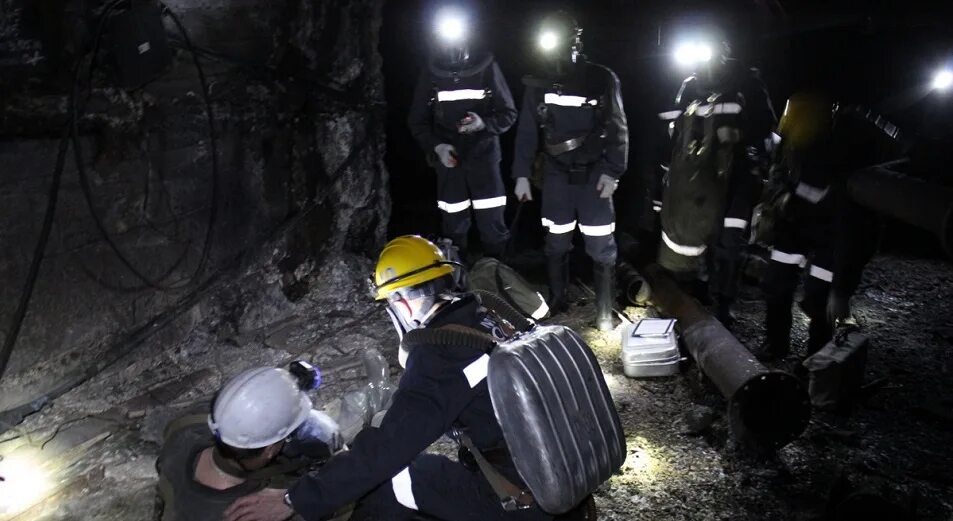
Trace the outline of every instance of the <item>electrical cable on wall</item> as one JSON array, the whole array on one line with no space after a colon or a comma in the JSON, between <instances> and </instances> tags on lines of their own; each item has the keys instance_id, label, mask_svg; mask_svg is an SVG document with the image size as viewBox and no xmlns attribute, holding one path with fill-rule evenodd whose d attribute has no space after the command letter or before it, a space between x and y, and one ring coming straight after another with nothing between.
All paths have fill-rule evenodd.
<instances>
[{"instance_id":1,"label":"electrical cable on wall","mask_svg":"<svg viewBox=\"0 0 953 521\"><path fill-rule=\"evenodd\" d=\"M121 249L109 233L94 203L88 175L82 157L82 146L79 140L79 121L85 112L74 102L71 106L72 116L72 138L75 159L80 180L80 185L89 209L97 228L105 241L124 267L141 282L144 286L118 288L103 281L98 281L107 288L129 291L149 288L161 291L172 291L182 289L193 283L204 271L209 259L218 207L219 175L217 137L214 120L214 115L206 77L197 53L191 45L191 38L178 16L164 4L160 2L163 14L171 18L190 50L199 80L209 126L209 144L211 165L211 202L201 254L193 272L181 281L170 284L165 283L166 279L173 274L184 259L185 253L159 278L151 278L141 271ZM94 41L94 45L88 73L88 81L91 86L101 41L108 18L117 7L128 0L118 0L104 10ZM79 88L78 83L74 81L74 90Z\"/></svg>"},{"instance_id":2,"label":"electrical cable on wall","mask_svg":"<svg viewBox=\"0 0 953 521\"><path fill-rule=\"evenodd\" d=\"M84 168L78 135L78 124L83 112L79 108L78 94L81 69L85 56L80 56L72 76L68 104L68 120L65 133L60 143L47 201L45 216L26 280L11 321L11 325L0 347L0 380L4 375L24 321L33 293L53 225L67 152L72 142L81 187L95 222L104 239L125 266L148 286L163 291L182 288L193 282L204 270L209 257L217 211L218 187L217 135L214 125L214 117L206 79L197 54L193 50L192 55L199 76L209 124L210 147L212 166L212 199L201 256L194 272L186 281L175 286L163 286L158 284L174 272L184 259L184 254L157 283L142 275L122 253L109 235L93 204L89 181ZM91 94L93 77L102 38L109 18L122 4L130 0L116 0L103 7L90 52L90 64L87 74L87 102ZM192 45L188 34L178 17L162 4L164 12L172 18L187 44Z\"/></svg>"}]
</instances>

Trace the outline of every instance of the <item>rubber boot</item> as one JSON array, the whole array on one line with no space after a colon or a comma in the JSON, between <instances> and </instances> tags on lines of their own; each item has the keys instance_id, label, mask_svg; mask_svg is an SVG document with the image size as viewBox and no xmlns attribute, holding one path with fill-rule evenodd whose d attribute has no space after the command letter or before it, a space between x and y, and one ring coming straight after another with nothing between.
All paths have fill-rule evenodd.
<instances>
[{"instance_id":1,"label":"rubber boot","mask_svg":"<svg viewBox=\"0 0 953 521\"><path fill-rule=\"evenodd\" d=\"M760 361L772 361L785 358L790 350L792 319L791 301L793 296L786 298L767 299L766 322L765 330L766 336L764 344L754 353Z\"/></svg>"},{"instance_id":2,"label":"rubber boot","mask_svg":"<svg viewBox=\"0 0 953 521\"><path fill-rule=\"evenodd\" d=\"M731 312L731 308L734 302L733 299L720 296L716 299L715 306L715 313L716 317L722 324L726 328L730 330L735 322L735 318Z\"/></svg>"},{"instance_id":3,"label":"rubber boot","mask_svg":"<svg viewBox=\"0 0 953 521\"><path fill-rule=\"evenodd\" d=\"M595 306L596 308L596 328L601 331L609 331L613 330L615 326L613 318L613 306L615 299L615 289L614 285L615 271L615 265L594 262L594 288L596 296Z\"/></svg>"},{"instance_id":4,"label":"rubber boot","mask_svg":"<svg viewBox=\"0 0 953 521\"><path fill-rule=\"evenodd\" d=\"M566 290L568 286L569 278L569 263L568 254L547 257L547 272L550 289L550 296L548 304L552 314L563 313L568 309L568 303L566 299Z\"/></svg>"}]
</instances>

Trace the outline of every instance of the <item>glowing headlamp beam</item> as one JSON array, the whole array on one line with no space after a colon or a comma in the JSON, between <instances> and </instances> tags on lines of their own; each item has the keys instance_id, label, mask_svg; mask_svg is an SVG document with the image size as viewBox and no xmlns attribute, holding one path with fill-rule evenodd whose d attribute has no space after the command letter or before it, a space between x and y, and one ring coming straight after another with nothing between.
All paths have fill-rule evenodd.
<instances>
[{"instance_id":1,"label":"glowing headlamp beam","mask_svg":"<svg viewBox=\"0 0 953 521\"><path fill-rule=\"evenodd\" d=\"M674 52L674 60L680 65L687 66L691 66L710 61L714 54L711 46L704 43L692 42L694 43L684 43L677 46Z\"/></svg>"},{"instance_id":2,"label":"glowing headlamp beam","mask_svg":"<svg viewBox=\"0 0 953 521\"><path fill-rule=\"evenodd\" d=\"M545 51L550 51L556 48L558 44L558 36L554 32L550 31L544 31L540 36L539 43L540 47Z\"/></svg>"},{"instance_id":3,"label":"glowing headlamp beam","mask_svg":"<svg viewBox=\"0 0 953 521\"><path fill-rule=\"evenodd\" d=\"M457 14L446 13L438 17L436 27L438 36L446 43L457 43L462 41L466 35L466 25L463 17Z\"/></svg>"},{"instance_id":4,"label":"glowing headlamp beam","mask_svg":"<svg viewBox=\"0 0 953 521\"><path fill-rule=\"evenodd\" d=\"M948 90L953 84L953 70L949 69L942 69L935 74L932 84L932 88L936 90Z\"/></svg>"}]
</instances>

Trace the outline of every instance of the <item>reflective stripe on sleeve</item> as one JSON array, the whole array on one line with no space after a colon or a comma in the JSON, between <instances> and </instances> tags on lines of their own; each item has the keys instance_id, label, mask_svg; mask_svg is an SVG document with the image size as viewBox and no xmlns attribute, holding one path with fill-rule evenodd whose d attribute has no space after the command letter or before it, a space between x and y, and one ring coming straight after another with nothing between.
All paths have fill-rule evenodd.
<instances>
[{"instance_id":1,"label":"reflective stripe on sleeve","mask_svg":"<svg viewBox=\"0 0 953 521\"><path fill-rule=\"evenodd\" d=\"M706 250L707 246L694 246L680 245L671 240L663 230L662 235L663 241L669 249L678 254L684 256L694 257L702 255Z\"/></svg>"},{"instance_id":2,"label":"reflective stripe on sleeve","mask_svg":"<svg viewBox=\"0 0 953 521\"><path fill-rule=\"evenodd\" d=\"M796 265L802 267L806 265L806 259L803 255L797 254L792 254L780 251L772 248L771 252L770 259L783 264Z\"/></svg>"},{"instance_id":3,"label":"reflective stripe on sleeve","mask_svg":"<svg viewBox=\"0 0 953 521\"><path fill-rule=\"evenodd\" d=\"M682 114L682 110L674 110L672 111L662 112L658 114L659 119L665 121L673 120L677 118Z\"/></svg>"},{"instance_id":4,"label":"reflective stripe on sleeve","mask_svg":"<svg viewBox=\"0 0 953 521\"><path fill-rule=\"evenodd\" d=\"M487 209L505 206L507 199L505 195L504 196L482 199L473 199L472 202L473 208L476 210Z\"/></svg>"},{"instance_id":5,"label":"reflective stripe on sleeve","mask_svg":"<svg viewBox=\"0 0 953 521\"><path fill-rule=\"evenodd\" d=\"M742 219L736 218L724 218L724 228L730 228L745 229L749 223L747 221Z\"/></svg>"},{"instance_id":6,"label":"reflective stripe on sleeve","mask_svg":"<svg viewBox=\"0 0 953 521\"><path fill-rule=\"evenodd\" d=\"M577 223L576 224L576 220L566 224L556 224L552 221L546 218L542 218L542 226L548 229L549 233L560 234L572 232L575 228Z\"/></svg>"},{"instance_id":7,"label":"reflective stripe on sleeve","mask_svg":"<svg viewBox=\"0 0 953 521\"><path fill-rule=\"evenodd\" d=\"M695 108L695 113L700 116L707 116L713 114L740 114L742 111L742 107L739 103L731 102L724 103L700 105Z\"/></svg>"},{"instance_id":8,"label":"reflective stripe on sleeve","mask_svg":"<svg viewBox=\"0 0 953 521\"><path fill-rule=\"evenodd\" d=\"M795 194L799 197L811 203L816 204L822 200L826 196L829 191L829 187L822 189L800 182L795 189Z\"/></svg>"},{"instance_id":9,"label":"reflective stripe on sleeve","mask_svg":"<svg viewBox=\"0 0 953 521\"><path fill-rule=\"evenodd\" d=\"M587 105L594 106L598 104L598 100L587 100L587 98L580 96L562 95L554 93L546 93L544 96L544 103L547 104L570 107L582 107Z\"/></svg>"},{"instance_id":10,"label":"reflective stripe on sleeve","mask_svg":"<svg viewBox=\"0 0 953 521\"><path fill-rule=\"evenodd\" d=\"M615 222L605 225L587 225L579 224L578 227L583 235L594 237L605 236L611 235L615 230Z\"/></svg>"},{"instance_id":11,"label":"reflective stripe on sleeve","mask_svg":"<svg viewBox=\"0 0 953 521\"><path fill-rule=\"evenodd\" d=\"M438 201L438 208L442 210L447 213L458 213L470 208L471 204L471 200L465 200L460 202L454 203L450 203L443 201Z\"/></svg>"},{"instance_id":12,"label":"reflective stripe on sleeve","mask_svg":"<svg viewBox=\"0 0 953 521\"><path fill-rule=\"evenodd\" d=\"M833 273L826 269L822 268L818 266L813 265L810 267L809 274L810 276L830 283L833 279Z\"/></svg>"},{"instance_id":13,"label":"reflective stripe on sleeve","mask_svg":"<svg viewBox=\"0 0 953 521\"><path fill-rule=\"evenodd\" d=\"M531 314L531 317L536 320L540 320L548 314L549 310L548 305L545 300L539 292L536 292L537 295L541 303L539 307Z\"/></svg>"},{"instance_id":14,"label":"reflective stripe on sleeve","mask_svg":"<svg viewBox=\"0 0 953 521\"><path fill-rule=\"evenodd\" d=\"M404 469L392 478L392 487L397 501L403 506L416 511L418 509L415 498L413 494L411 477L409 471L409 467L405 467Z\"/></svg>"},{"instance_id":15,"label":"reflective stripe on sleeve","mask_svg":"<svg viewBox=\"0 0 953 521\"><path fill-rule=\"evenodd\" d=\"M461 90L445 91L437 91L437 102L484 99L486 96L486 90L468 89L459 89Z\"/></svg>"},{"instance_id":16,"label":"reflective stripe on sleeve","mask_svg":"<svg viewBox=\"0 0 953 521\"><path fill-rule=\"evenodd\" d=\"M468 365L463 371L470 387L473 388L486 378L488 370L489 356L490 355L484 354Z\"/></svg>"}]
</instances>

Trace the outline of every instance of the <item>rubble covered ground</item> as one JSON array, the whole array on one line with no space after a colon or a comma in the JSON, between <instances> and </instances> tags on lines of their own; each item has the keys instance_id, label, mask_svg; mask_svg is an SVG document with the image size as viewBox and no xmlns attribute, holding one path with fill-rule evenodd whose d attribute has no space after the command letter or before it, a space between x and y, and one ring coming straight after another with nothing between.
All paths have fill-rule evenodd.
<instances>
[{"instance_id":1,"label":"rubble covered ground","mask_svg":"<svg viewBox=\"0 0 953 521\"><path fill-rule=\"evenodd\" d=\"M807 520L823 518L838 483L850 482L855 490L877 490L882 497L916 506L919 519L948 521L953 513L953 451L948 450L953 422L952 352L953 265L942 261L880 256L871 263L855 301L855 314L872 341L867 367L869 398L848 416L816 413L804 435L772 456L746 454L734 445L726 424L723 400L688 359L680 376L636 381L623 376L619 353L620 329L604 334L587 327L593 312L583 285L573 288L582 301L557 320L580 330L600 360L627 434L628 454L624 469L595 493L601 520ZM273 266L249 268L223 289L201 301L177 320L194 324L184 341L168 342L160 331L130 354L0 437L0 451L7 469L17 468L19 478L3 483L19 500L0 513L0 519L151 520L156 480L154 465L165 423L179 414L204 407L223 380L252 365L282 365L295 358L307 358L323 369L324 383L312 398L322 408L364 382L359 354L372 347L386 354L397 378L396 336L382 308L367 297L361 286L372 264L367 258L338 254L312 273L307 295L292 302L279 290ZM737 335L749 348L761 342L764 310L756 288L748 286L738 309ZM806 336L805 318L797 313L794 337L797 346ZM631 306L623 311L634 320L652 311ZM445 439L431 450L453 454ZM323 324L308 319L318 315L334 317ZM791 359L778 365L790 369Z\"/></svg>"}]
</instances>

